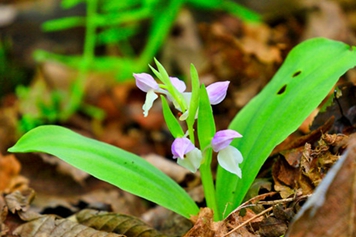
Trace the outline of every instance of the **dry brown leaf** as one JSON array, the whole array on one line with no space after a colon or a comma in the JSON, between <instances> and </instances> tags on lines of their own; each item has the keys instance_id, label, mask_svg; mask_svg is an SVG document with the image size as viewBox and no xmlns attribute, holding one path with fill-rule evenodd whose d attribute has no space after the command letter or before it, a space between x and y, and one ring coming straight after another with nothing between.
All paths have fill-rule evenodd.
<instances>
[{"instance_id":1,"label":"dry brown leaf","mask_svg":"<svg viewBox=\"0 0 356 237\"><path fill-rule=\"evenodd\" d=\"M0 191L5 191L3 190L8 189L11 183L11 180L15 178L19 173L21 168L21 164L17 160L13 154L2 156L0 152L0 181L1 179L0 186Z\"/></svg>"},{"instance_id":2,"label":"dry brown leaf","mask_svg":"<svg viewBox=\"0 0 356 237\"><path fill-rule=\"evenodd\" d=\"M216 233L215 232L216 230L214 226L213 217L213 213L211 209L207 208L202 208L200 211L198 216L192 218L193 223L194 221L194 226L183 236L186 237L193 237L197 236L214 237ZM221 221L219 226L223 226ZM226 230L225 233L227 232Z\"/></svg>"},{"instance_id":3,"label":"dry brown leaf","mask_svg":"<svg viewBox=\"0 0 356 237\"><path fill-rule=\"evenodd\" d=\"M143 158L166 174L178 183L182 183L188 176L191 183L194 179L195 180L199 179L199 173L195 174L193 174L188 170L184 168L176 163L169 160L161 156L154 154L148 154L150 155L143 156Z\"/></svg>"},{"instance_id":4,"label":"dry brown leaf","mask_svg":"<svg viewBox=\"0 0 356 237\"><path fill-rule=\"evenodd\" d=\"M8 214L8 209L5 202L4 198L1 195L0 198L0 236L1 236L5 235L8 231L8 227L4 224L4 222Z\"/></svg>"},{"instance_id":5,"label":"dry brown leaf","mask_svg":"<svg viewBox=\"0 0 356 237\"><path fill-rule=\"evenodd\" d=\"M96 230L87 226L79 224L75 222L65 219L60 219L53 215L44 215L39 218L35 219L20 226L15 230L13 234L19 235L22 237L40 237L44 236L49 237L95 237L122 237L123 235L101 231Z\"/></svg>"},{"instance_id":6,"label":"dry brown leaf","mask_svg":"<svg viewBox=\"0 0 356 237\"><path fill-rule=\"evenodd\" d=\"M10 103L9 107L5 107L0 108L0 142L1 140L0 147L0 153L5 154L8 148L16 141L17 137L17 125L18 115L17 108L13 105L14 101Z\"/></svg>"},{"instance_id":7,"label":"dry brown leaf","mask_svg":"<svg viewBox=\"0 0 356 237\"><path fill-rule=\"evenodd\" d=\"M157 206L150 209L141 216L142 220L146 223L165 234L168 236L181 236L185 234L188 230L192 228L193 224L192 222L184 217L173 212L161 206Z\"/></svg>"},{"instance_id":8,"label":"dry brown leaf","mask_svg":"<svg viewBox=\"0 0 356 237\"><path fill-rule=\"evenodd\" d=\"M27 211L31 202L34 199L35 193L33 189L25 189L27 190L17 191L16 191L12 193L5 196L6 205L12 213L15 213L17 211Z\"/></svg>"},{"instance_id":9,"label":"dry brown leaf","mask_svg":"<svg viewBox=\"0 0 356 237\"><path fill-rule=\"evenodd\" d=\"M310 199L305 203L303 207L298 213L290 227L287 237L297 237L301 236L306 237L349 237L356 236L356 161L356 140L354 137L350 142L348 148L338 162L331 168Z\"/></svg>"},{"instance_id":10,"label":"dry brown leaf","mask_svg":"<svg viewBox=\"0 0 356 237\"><path fill-rule=\"evenodd\" d=\"M87 173L73 166L54 156L43 153L38 154L43 160L43 161L52 165L56 166L56 171L57 171L62 174L71 176L75 181L84 186L84 182L86 178L90 177L91 176Z\"/></svg>"},{"instance_id":11,"label":"dry brown leaf","mask_svg":"<svg viewBox=\"0 0 356 237\"><path fill-rule=\"evenodd\" d=\"M307 15L307 19L306 28L301 38L301 41L311 38L318 37L323 37L327 38L346 42L350 43L355 42L355 36L350 29L349 24L347 21L345 14L342 10L339 3L335 1L320 1L318 0L312 1L304 1L310 8Z\"/></svg>"},{"instance_id":12,"label":"dry brown leaf","mask_svg":"<svg viewBox=\"0 0 356 237\"><path fill-rule=\"evenodd\" d=\"M156 230L149 226L141 220L136 217L131 216L122 214L104 212L90 209L86 209L81 211L76 215L78 222L82 224L93 228L99 230L121 234L128 236L145 237L163 237L164 235L160 233Z\"/></svg>"}]
</instances>

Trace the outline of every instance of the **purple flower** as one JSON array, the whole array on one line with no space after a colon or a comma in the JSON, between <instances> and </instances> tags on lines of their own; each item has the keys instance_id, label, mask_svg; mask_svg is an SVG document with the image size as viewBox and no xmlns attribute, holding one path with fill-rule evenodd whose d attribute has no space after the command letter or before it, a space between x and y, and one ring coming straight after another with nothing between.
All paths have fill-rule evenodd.
<instances>
[{"instance_id":1,"label":"purple flower","mask_svg":"<svg viewBox=\"0 0 356 237\"><path fill-rule=\"evenodd\" d=\"M184 82L185 81L183 81L176 77L169 77L171 82L180 93L184 92L186 90L186 86Z\"/></svg>"},{"instance_id":2,"label":"purple flower","mask_svg":"<svg viewBox=\"0 0 356 237\"><path fill-rule=\"evenodd\" d=\"M173 156L174 159L178 158L183 159L186 154L194 149L195 147L192 143L188 138L176 138L172 144L171 149Z\"/></svg>"},{"instance_id":3,"label":"purple flower","mask_svg":"<svg viewBox=\"0 0 356 237\"><path fill-rule=\"evenodd\" d=\"M133 76L135 77L136 82L136 86L141 90L145 92L147 92L150 90L157 90L159 89L159 85L158 84L155 80L150 74L145 73L135 74L134 72Z\"/></svg>"},{"instance_id":4,"label":"purple flower","mask_svg":"<svg viewBox=\"0 0 356 237\"><path fill-rule=\"evenodd\" d=\"M202 159L202 155L200 150L193 145L189 139L185 138L176 138L172 144L171 151L172 149L173 158L177 159L178 157L177 163L182 166L186 168L192 172L196 172L197 170L200 166Z\"/></svg>"},{"instance_id":5,"label":"purple flower","mask_svg":"<svg viewBox=\"0 0 356 237\"><path fill-rule=\"evenodd\" d=\"M237 132L233 130L226 130L217 131L212 140L211 144L214 151L218 153L217 157L219 165L228 171L235 174L239 177L242 178L242 173L239 165L243 160L242 154L239 150L232 146L230 144L234 138L239 138L243 136Z\"/></svg>"},{"instance_id":6,"label":"purple flower","mask_svg":"<svg viewBox=\"0 0 356 237\"><path fill-rule=\"evenodd\" d=\"M212 147L215 152L218 152L223 149L230 145L230 144L234 138L239 138L243 136L237 132L233 130L228 129L226 130L217 131L212 140Z\"/></svg>"},{"instance_id":7,"label":"purple flower","mask_svg":"<svg viewBox=\"0 0 356 237\"><path fill-rule=\"evenodd\" d=\"M210 103L211 105L215 105L220 103L226 96L228 87L230 82L228 81L224 81L222 82L216 82L209 85L206 89L209 97Z\"/></svg>"},{"instance_id":8,"label":"purple flower","mask_svg":"<svg viewBox=\"0 0 356 237\"><path fill-rule=\"evenodd\" d=\"M142 108L143 108L143 113L146 118L148 116L148 112L151 108L153 104L153 103L158 97L159 96L155 93L161 93L166 95L169 100L173 101L173 102L177 108L178 104L173 99L171 95L167 90L161 89L159 84L156 81L151 75L146 73L142 73L136 74L134 73L133 75L136 81L136 84L139 89L147 93L145 102ZM178 91L178 92L182 93L185 91L186 87L185 83L177 78L178 77L169 77L169 78L173 85Z\"/></svg>"}]
</instances>

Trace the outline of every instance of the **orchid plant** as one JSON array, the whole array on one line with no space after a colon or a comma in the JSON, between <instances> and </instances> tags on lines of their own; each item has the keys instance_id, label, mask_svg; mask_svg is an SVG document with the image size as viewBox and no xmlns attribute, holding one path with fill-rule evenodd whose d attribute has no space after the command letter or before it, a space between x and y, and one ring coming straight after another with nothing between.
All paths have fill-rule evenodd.
<instances>
[{"instance_id":1,"label":"orchid plant","mask_svg":"<svg viewBox=\"0 0 356 237\"><path fill-rule=\"evenodd\" d=\"M159 72L152 68L157 76L162 80L163 84L158 84L152 76L146 73L134 74L137 87L146 93L146 100L143 106L143 115L147 118L149 109L151 108L153 103L158 97L156 93L160 93L166 96L168 100L172 102L177 110L183 113L178 119L182 121L187 121L188 133L183 133L181 128L174 126L180 126L176 121L172 120L171 112L167 106L163 107L166 121L175 139L171 148L174 159L178 159L177 163L194 173L199 169L203 159L202 151L194 146L194 123L188 121L196 121L199 107L196 105L196 101L191 99L193 92L185 92L186 86L184 82L175 77L167 77L167 73L159 62L156 59L155 61L159 69ZM221 166L228 171L235 174L241 178L241 170L238 165L243 160L242 155L235 147L229 146L234 138L243 137L237 132L229 129L216 132L208 146L212 147L215 152L218 152L218 161ZM206 87L206 92L211 105L219 104L226 96L227 91L230 81L216 82ZM193 83L199 84L196 70L193 64L191 65L192 77ZM194 91L194 94L197 94L199 99L199 91ZM203 151L210 147L202 147ZM199 87L193 87L194 89L199 90ZM177 128L179 133L174 133ZM194 116L191 120L189 116ZM164 84L165 81L169 84Z\"/></svg>"},{"instance_id":2,"label":"orchid plant","mask_svg":"<svg viewBox=\"0 0 356 237\"><path fill-rule=\"evenodd\" d=\"M187 87L184 82L175 77L169 77L163 66L155 59L158 71L152 67L150 68L162 83L158 83L151 75L146 73L134 74L137 87L144 92L146 92L146 100L142 107L144 116L147 117L150 109L160 93L163 104L163 114L168 127L175 139L172 144L171 149L173 155L173 159L177 159L177 163L194 173L200 168L203 163L204 168L200 170L206 199L209 207L218 215L218 211L216 210L215 189L210 168L213 154L211 150L217 152L217 158L219 165L227 171L241 178L242 172L239 165L243 160L241 152L236 148L230 145L233 139L243 137L238 132L230 129L223 130L215 132L216 128L212 111L211 105L216 105L223 101L226 96L230 81L216 82L206 87L200 84L197 72L193 64L191 67L191 82L192 92L186 92ZM171 101L176 110L180 112L179 120L185 122L187 129L186 133L170 108L167 101ZM195 141L195 132L194 127L196 120L198 124L197 129L198 141ZM196 147L196 142L200 147Z\"/></svg>"},{"instance_id":3,"label":"orchid plant","mask_svg":"<svg viewBox=\"0 0 356 237\"><path fill-rule=\"evenodd\" d=\"M219 103L225 98L229 82L216 82L206 87L200 84L196 69L191 65L191 92L186 92L186 85L177 78L168 76L162 65L156 61L157 69L151 68L159 83L151 75L143 73L134 74L138 88L147 93L143 109L144 116L149 116L149 111L156 98L161 97L163 113L168 128L175 139L171 147L173 159L177 159L178 164L193 172L200 171L207 205L214 211L214 220L221 220L228 216L242 201L262 166L272 150L297 128L328 94L341 75L356 65L356 48L343 43L322 38L317 38L303 42L292 50L281 67L266 87L238 113L226 130L217 131L211 106ZM199 213L199 208L189 195L176 183L162 172L139 156L116 147L83 136L63 127L51 125L37 127L22 136L16 144L8 150L12 152L45 152L56 156L78 168L134 194L154 202L188 218ZM211 168L213 152L217 152L218 167L214 181ZM177 118L169 105L169 101L181 115Z\"/></svg>"}]
</instances>

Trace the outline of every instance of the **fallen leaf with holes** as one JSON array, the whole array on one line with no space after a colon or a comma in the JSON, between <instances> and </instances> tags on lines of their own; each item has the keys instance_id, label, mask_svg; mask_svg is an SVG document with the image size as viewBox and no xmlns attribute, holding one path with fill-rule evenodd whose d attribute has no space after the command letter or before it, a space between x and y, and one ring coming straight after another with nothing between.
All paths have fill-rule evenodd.
<instances>
[{"instance_id":1,"label":"fallen leaf with holes","mask_svg":"<svg viewBox=\"0 0 356 237\"><path fill-rule=\"evenodd\" d=\"M100 211L90 209L86 209L81 211L76 215L78 222L82 224L93 228L99 230L121 234L128 236L145 237L160 237L164 236L159 232L151 227L136 217L131 216L122 214L112 213Z\"/></svg>"},{"instance_id":2,"label":"fallen leaf with holes","mask_svg":"<svg viewBox=\"0 0 356 237\"><path fill-rule=\"evenodd\" d=\"M96 230L87 226L79 224L75 222L65 219L58 218L53 215L44 215L39 218L35 219L20 226L12 233L18 235L22 237L35 237L39 236L54 237L87 237L119 237L123 235Z\"/></svg>"},{"instance_id":3,"label":"fallen leaf with holes","mask_svg":"<svg viewBox=\"0 0 356 237\"><path fill-rule=\"evenodd\" d=\"M352 138L349 142L349 146L343 155L333 166L316 189L313 195L304 205L298 213L290 226L288 234L285 236L292 237L337 237L356 236L356 186L356 139Z\"/></svg>"}]
</instances>

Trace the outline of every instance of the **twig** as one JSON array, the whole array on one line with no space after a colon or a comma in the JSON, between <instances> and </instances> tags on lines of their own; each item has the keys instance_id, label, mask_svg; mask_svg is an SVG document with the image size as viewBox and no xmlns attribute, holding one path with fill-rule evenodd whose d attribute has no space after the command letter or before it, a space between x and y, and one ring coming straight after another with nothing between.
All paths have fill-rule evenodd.
<instances>
[{"instance_id":1,"label":"twig","mask_svg":"<svg viewBox=\"0 0 356 237\"><path fill-rule=\"evenodd\" d=\"M260 201L255 204L257 205L274 205L282 203L285 203L293 201L297 199L299 200L308 198L313 194L306 194L308 195L304 195L296 198L296 197L287 198L283 199L268 201Z\"/></svg>"},{"instance_id":2,"label":"twig","mask_svg":"<svg viewBox=\"0 0 356 237\"><path fill-rule=\"evenodd\" d=\"M268 193L262 194L254 197L245 202L239 206L229 214L230 215L225 218L226 219L233 213L235 213L247 207L249 207L253 204L248 204L254 202L256 200L264 199L265 197L270 196L271 196L277 193L278 192L270 192Z\"/></svg>"},{"instance_id":3,"label":"twig","mask_svg":"<svg viewBox=\"0 0 356 237\"><path fill-rule=\"evenodd\" d=\"M244 226L253 220L259 217L272 210L273 208L273 206L270 207L263 211L251 218L242 223L238 226L233 229L226 234L221 237L225 237L234 232L240 228Z\"/></svg>"}]
</instances>

